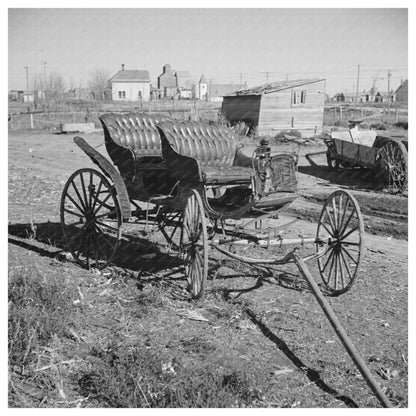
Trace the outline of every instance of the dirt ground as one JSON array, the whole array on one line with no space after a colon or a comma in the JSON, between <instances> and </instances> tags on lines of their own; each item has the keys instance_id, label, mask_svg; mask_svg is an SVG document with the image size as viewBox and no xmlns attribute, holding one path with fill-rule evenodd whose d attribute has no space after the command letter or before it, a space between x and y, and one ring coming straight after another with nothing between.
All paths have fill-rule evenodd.
<instances>
[{"instance_id":1,"label":"dirt ground","mask_svg":"<svg viewBox=\"0 0 416 416\"><path fill-rule=\"evenodd\" d=\"M83 270L67 254L60 230L59 209L61 193L67 178L78 168L95 166L72 141L74 135L51 134L31 132L10 132L9 137L9 240L9 270L32 267L43 276L60 276L63 283L70 281L77 286L79 295L73 303L80 313L75 336L59 342L59 359L61 372L60 387L40 388L36 383L19 387L21 400L29 406L56 407L99 407L103 405L78 381L88 366L92 347L103 346L116 334L122 347L136 346L152 351L165 361L173 386L181 371L243 371L254 387L250 407L381 407L344 349L295 266L282 266L273 277L262 278L257 271L235 263L223 264L218 273L210 272L206 294L202 300L193 302L178 295L185 281L171 278L164 262L154 260L167 255L160 246L161 237L148 231L148 236L127 247L134 257L129 264L119 263L102 272ZM366 245L361 273L350 292L328 300L348 334L378 382L395 407L408 407L408 286L407 197L376 192L369 172L353 171L336 174L327 169L324 155L312 156L318 166L311 166L303 155L324 150L323 144L311 144L300 148L299 171L299 198L282 211L282 218L300 217L295 229L300 234L313 236L322 201L335 189L350 189L359 201L366 225ZM102 134L80 135L105 156ZM223 258L213 252L209 262L213 271ZM318 279L315 265L310 264L311 273Z\"/></svg>"}]
</instances>

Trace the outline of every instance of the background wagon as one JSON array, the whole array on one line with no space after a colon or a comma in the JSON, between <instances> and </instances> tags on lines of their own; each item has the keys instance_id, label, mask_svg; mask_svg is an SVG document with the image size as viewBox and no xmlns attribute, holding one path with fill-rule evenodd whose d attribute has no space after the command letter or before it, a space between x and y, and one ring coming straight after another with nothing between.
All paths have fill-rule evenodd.
<instances>
[{"instance_id":1,"label":"background wagon","mask_svg":"<svg viewBox=\"0 0 416 416\"><path fill-rule=\"evenodd\" d=\"M325 139L327 147L327 161L330 168L337 170L341 168L356 167L368 168L374 171L379 186L388 189L391 193L407 191L408 181L408 141L401 137L387 137L378 135L374 130L360 130L355 126L347 131L335 132L331 132L331 138Z\"/></svg>"}]
</instances>

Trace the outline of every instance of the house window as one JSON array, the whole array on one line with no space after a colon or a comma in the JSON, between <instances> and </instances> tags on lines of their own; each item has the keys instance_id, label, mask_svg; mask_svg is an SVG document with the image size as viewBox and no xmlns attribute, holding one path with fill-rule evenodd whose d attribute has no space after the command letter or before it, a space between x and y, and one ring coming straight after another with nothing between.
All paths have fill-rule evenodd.
<instances>
[{"instance_id":1,"label":"house window","mask_svg":"<svg viewBox=\"0 0 416 416\"><path fill-rule=\"evenodd\" d=\"M292 105L302 105L306 103L306 90L293 90L292 93Z\"/></svg>"},{"instance_id":2,"label":"house window","mask_svg":"<svg viewBox=\"0 0 416 416\"><path fill-rule=\"evenodd\" d=\"M126 97L126 92L124 91L118 91L118 98L121 99L125 99Z\"/></svg>"}]
</instances>

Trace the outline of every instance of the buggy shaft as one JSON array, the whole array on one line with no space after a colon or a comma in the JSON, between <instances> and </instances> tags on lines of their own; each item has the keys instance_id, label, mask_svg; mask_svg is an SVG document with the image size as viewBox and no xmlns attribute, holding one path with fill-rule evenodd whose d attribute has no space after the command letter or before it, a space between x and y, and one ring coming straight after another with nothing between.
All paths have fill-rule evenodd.
<instances>
[{"instance_id":1,"label":"buggy shaft","mask_svg":"<svg viewBox=\"0 0 416 416\"><path fill-rule=\"evenodd\" d=\"M386 396L373 376L346 333L331 307L319 288L305 264L302 258L297 255L292 253L291 255L297 265L308 283L314 295L341 342L344 346L347 352L365 380L377 398L383 406L389 408L393 407L391 403Z\"/></svg>"}]
</instances>

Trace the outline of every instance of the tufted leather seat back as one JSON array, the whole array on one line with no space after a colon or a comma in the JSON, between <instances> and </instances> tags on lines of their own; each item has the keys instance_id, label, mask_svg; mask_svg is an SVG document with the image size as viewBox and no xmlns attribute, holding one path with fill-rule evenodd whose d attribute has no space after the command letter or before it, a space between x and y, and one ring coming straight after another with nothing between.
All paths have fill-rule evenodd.
<instances>
[{"instance_id":1,"label":"tufted leather seat back","mask_svg":"<svg viewBox=\"0 0 416 416\"><path fill-rule=\"evenodd\" d=\"M158 124L158 125L165 135L173 149L183 156L191 157L199 161L202 166L222 168L227 168L232 166L235 158L237 149L239 146L238 140L233 131L225 127L211 125L199 122L183 122L165 121Z\"/></svg>"},{"instance_id":2,"label":"tufted leather seat back","mask_svg":"<svg viewBox=\"0 0 416 416\"><path fill-rule=\"evenodd\" d=\"M168 117L144 113L129 113L121 114L109 113L101 116L100 119L104 129L106 144L112 147L113 143L123 148L130 149L134 154L136 159L144 157L161 157L162 155L160 136L157 130L156 125L162 121L171 119Z\"/></svg>"}]
</instances>

